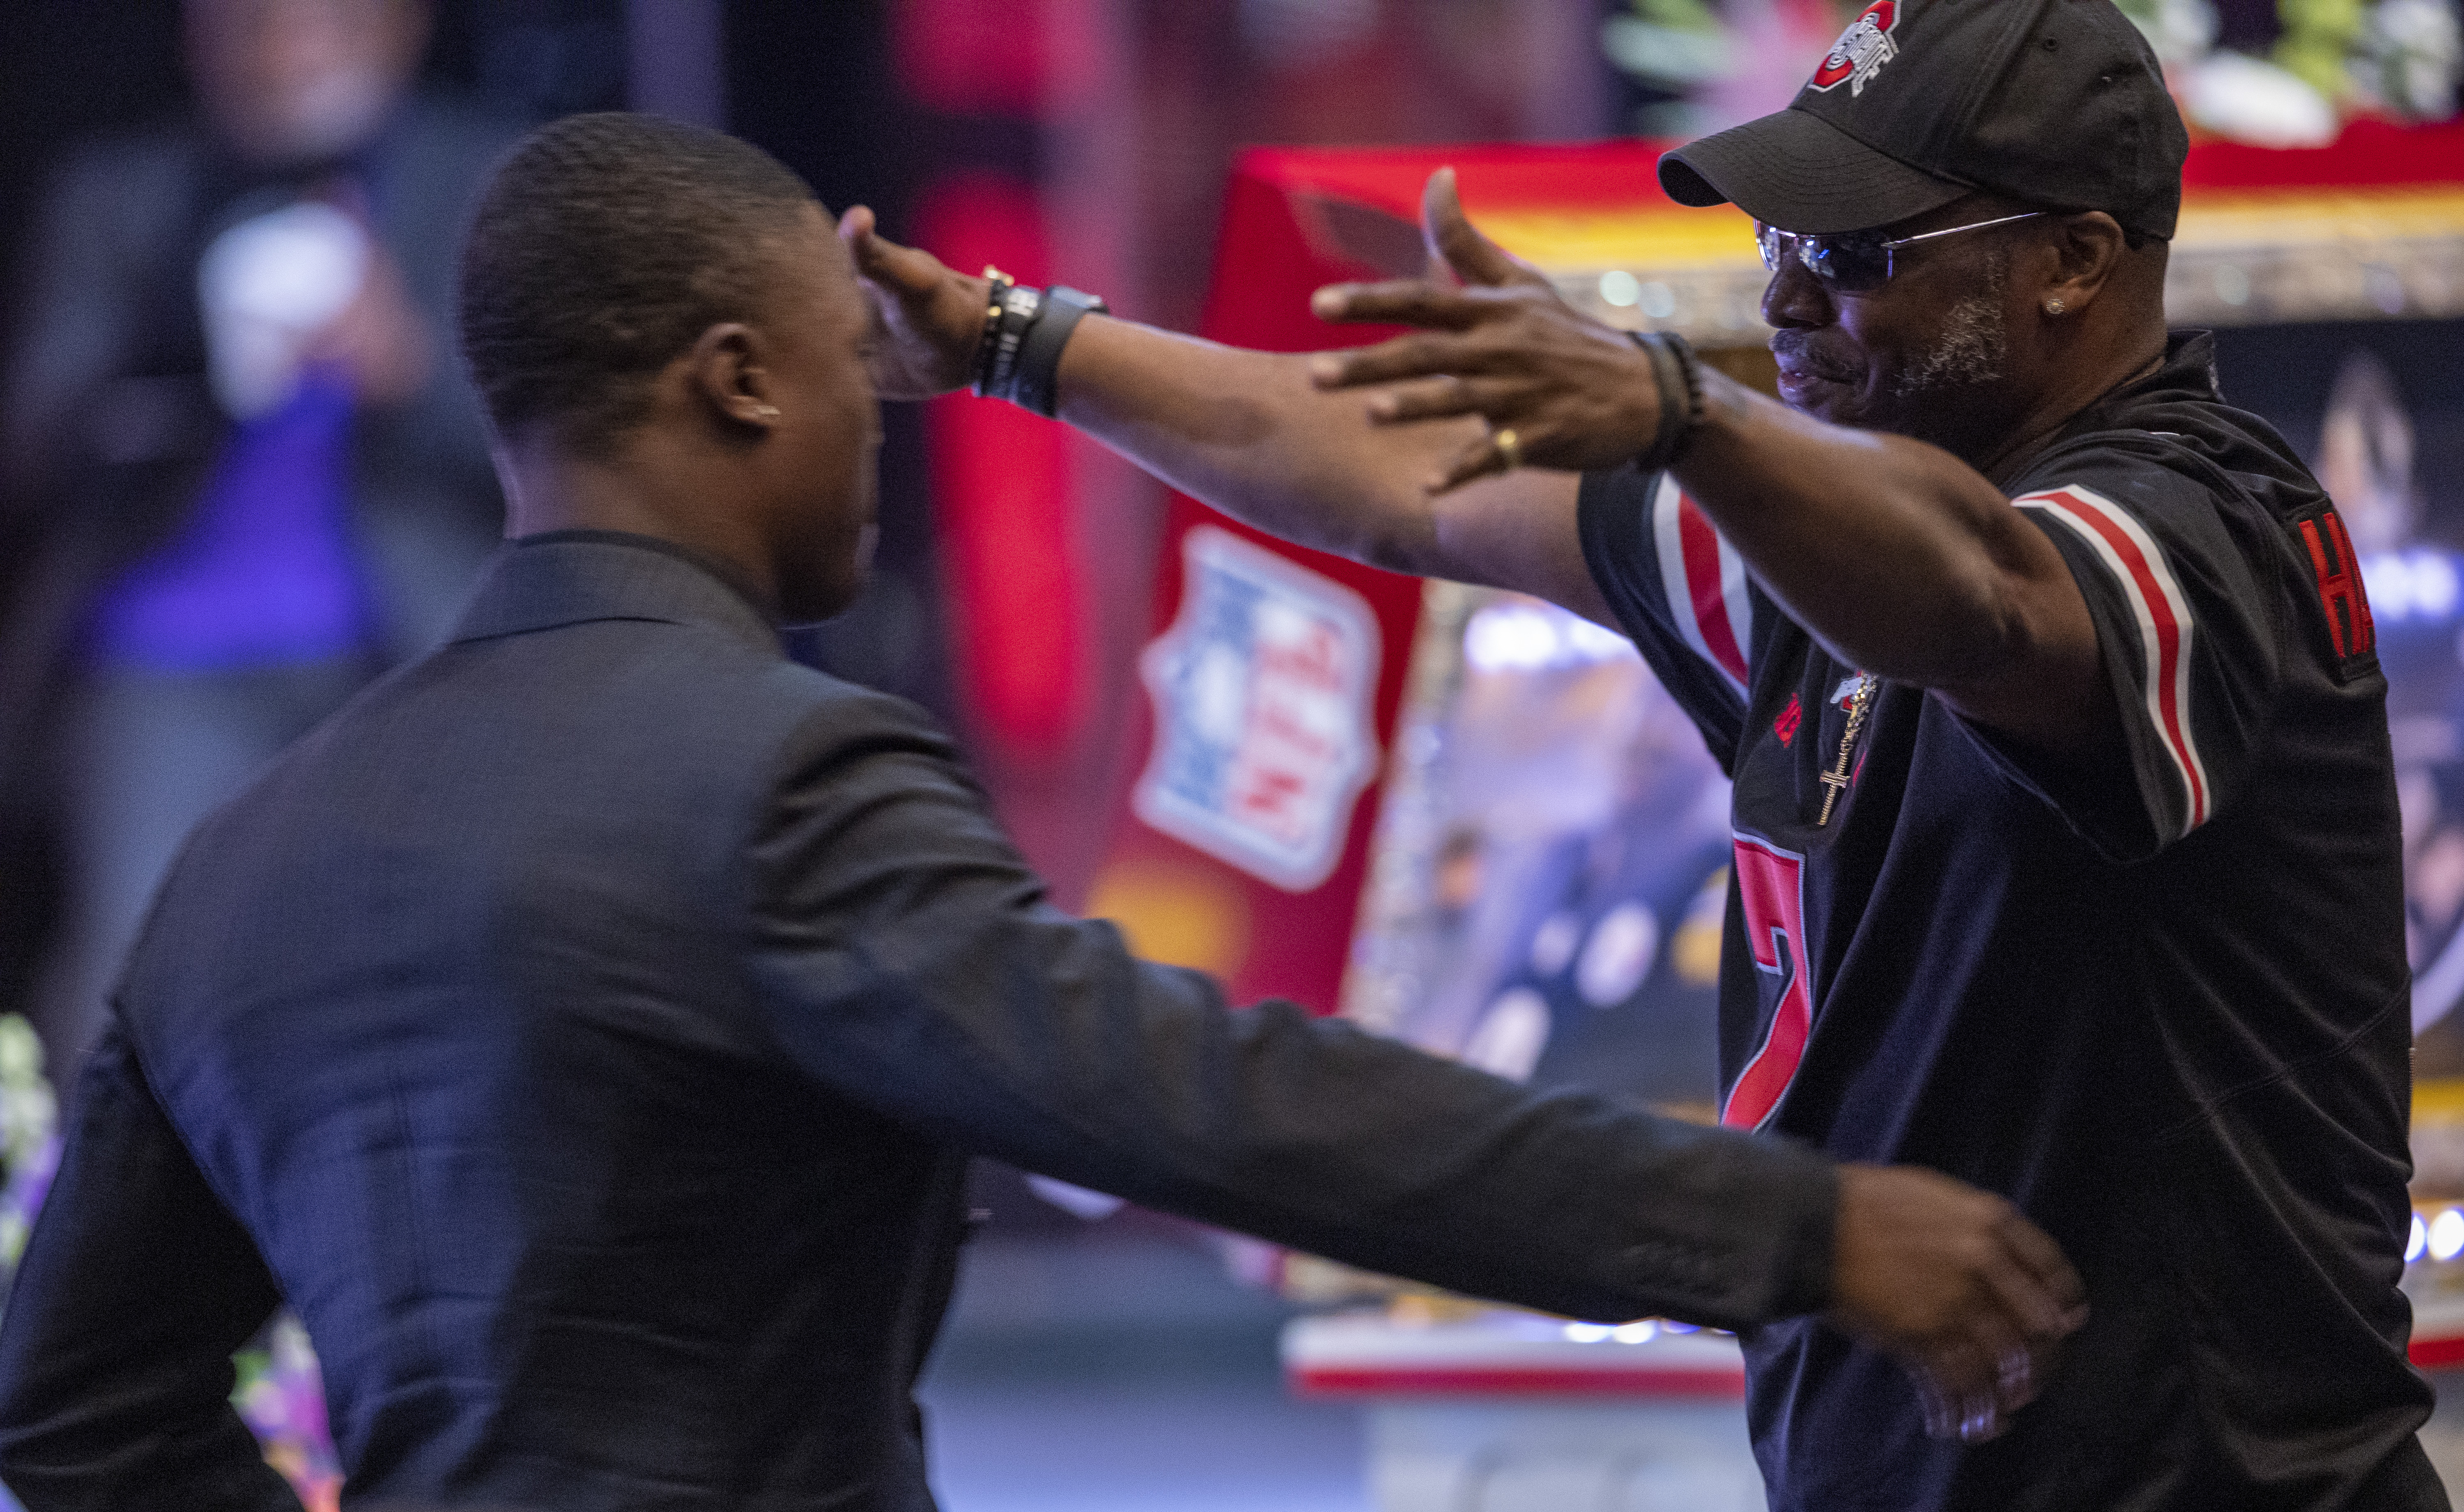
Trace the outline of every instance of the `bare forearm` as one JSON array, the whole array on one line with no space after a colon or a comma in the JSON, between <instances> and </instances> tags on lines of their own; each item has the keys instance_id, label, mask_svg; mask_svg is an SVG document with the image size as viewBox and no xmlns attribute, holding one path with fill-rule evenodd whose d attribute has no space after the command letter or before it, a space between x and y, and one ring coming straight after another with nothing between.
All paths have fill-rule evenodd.
<instances>
[{"instance_id":1,"label":"bare forearm","mask_svg":"<svg viewBox=\"0 0 2464 1512\"><path fill-rule=\"evenodd\" d=\"M1989 480L1945 450L1905 438L1837 427L1801 415L1713 373L1705 421L1677 476L1775 597L1839 658L1886 677L1955 692L1997 683L2011 667L2037 658L2069 628L2064 606L2084 614L2060 556Z\"/></svg>"},{"instance_id":2,"label":"bare forearm","mask_svg":"<svg viewBox=\"0 0 2464 1512\"><path fill-rule=\"evenodd\" d=\"M1247 523L1298 543L1393 570L1515 588L1606 621L1607 611L1580 556L1573 474L1526 471L1431 497L1429 482L1485 433L1481 421L1464 419L1409 426L1373 425L1365 397L1327 392L1310 382L1308 357L1239 350L1098 315L1077 324L1062 353L1057 384L1061 418L1103 441L1142 469ZM883 340L874 357L875 384L885 397L917 399L950 391L967 380L979 343L988 285L954 272L928 253L878 237L869 211L858 207L842 219L841 234L873 293Z\"/></svg>"},{"instance_id":3,"label":"bare forearm","mask_svg":"<svg viewBox=\"0 0 2464 1512\"><path fill-rule=\"evenodd\" d=\"M1572 474L1527 470L1431 497L1425 488L1444 461L1483 432L1477 421L1460 420L1400 426L1372 424L1361 395L1325 392L1309 383L1305 357L1243 350L1101 317L1084 320L1063 356L1060 416L1177 488L1266 532L1307 546L1392 570L1529 592L1608 624L1610 616L1581 559L1574 520L1577 479Z\"/></svg>"},{"instance_id":4,"label":"bare forearm","mask_svg":"<svg viewBox=\"0 0 2464 1512\"><path fill-rule=\"evenodd\" d=\"M1303 357L1236 349L1120 320L1089 317L1071 339L1061 368L1061 417L1175 486L1263 530L1311 547L1402 571L1442 574L1446 565L1434 512L1419 486L1436 453L1461 442L1461 426L1406 429L1369 426L1360 396L1320 394L1309 383Z\"/></svg>"}]
</instances>

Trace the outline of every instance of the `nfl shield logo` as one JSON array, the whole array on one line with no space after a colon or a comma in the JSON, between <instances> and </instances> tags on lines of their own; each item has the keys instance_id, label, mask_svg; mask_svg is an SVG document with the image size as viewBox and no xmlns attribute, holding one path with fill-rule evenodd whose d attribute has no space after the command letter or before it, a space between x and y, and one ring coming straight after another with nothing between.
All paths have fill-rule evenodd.
<instances>
[{"instance_id":1,"label":"nfl shield logo","mask_svg":"<svg viewBox=\"0 0 2464 1512\"><path fill-rule=\"evenodd\" d=\"M1177 620L1141 658L1141 671L1155 703L1156 734L1151 759L1133 793L1133 811L1149 826L1287 891L1308 891L1324 882L1342 853L1354 800L1374 772L1376 751L1372 702L1379 656L1378 630L1369 604L1350 589L1220 529L1200 524L1184 537L1184 589Z\"/></svg>"}]
</instances>

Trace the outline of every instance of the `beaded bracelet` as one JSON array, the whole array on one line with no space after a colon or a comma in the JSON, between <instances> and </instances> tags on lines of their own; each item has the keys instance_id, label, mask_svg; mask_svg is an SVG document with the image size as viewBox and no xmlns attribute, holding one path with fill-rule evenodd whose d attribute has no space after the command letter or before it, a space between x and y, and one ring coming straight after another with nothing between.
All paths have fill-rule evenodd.
<instances>
[{"instance_id":1,"label":"beaded bracelet","mask_svg":"<svg viewBox=\"0 0 2464 1512\"><path fill-rule=\"evenodd\" d=\"M1669 333L1633 333L1632 340L1650 357L1660 400L1658 427L1649 447L1634 460L1638 471L1661 471L1683 459L1704 416L1705 401L1699 359L1683 337Z\"/></svg>"},{"instance_id":2,"label":"beaded bracelet","mask_svg":"<svg viewBox=\"0 0 2464 1512\"><path fill-rule=\"evenodd\" d=\"M1016 280L994 266L987 264L983 274L989 287L982 330L970 376L974 391L979 396L984 394L989 360L996 345L1008 294L1016 286Z\"/></svg>"}]
</instances>

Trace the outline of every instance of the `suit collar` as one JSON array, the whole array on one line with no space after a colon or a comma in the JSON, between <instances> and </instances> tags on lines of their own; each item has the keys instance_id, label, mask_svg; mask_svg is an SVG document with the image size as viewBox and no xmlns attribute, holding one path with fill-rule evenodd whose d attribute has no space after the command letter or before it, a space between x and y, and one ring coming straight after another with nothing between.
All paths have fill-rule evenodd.
<instances>
[{"instance_id":1,"label":"suit collar","mask_svg":"<svg viewBox=\"0 0 2464 1512\"><path fill-rule=\"evenodd\" d=\"M558 531L517 538L497 551L451 638L464 641L605 620L651 621L717 629L771 655L781 652L777 628L745 592L730 581L721 567L687 548L654 537L606 531Z\"/></svg>"}]
</instances>

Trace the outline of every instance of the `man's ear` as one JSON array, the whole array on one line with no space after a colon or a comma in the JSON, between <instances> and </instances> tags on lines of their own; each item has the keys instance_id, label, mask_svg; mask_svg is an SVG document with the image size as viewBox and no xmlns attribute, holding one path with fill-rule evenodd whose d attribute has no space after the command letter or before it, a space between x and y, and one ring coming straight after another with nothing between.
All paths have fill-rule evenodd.
<instances>
[{"instance_id":1,"label":"man's ear","mask_svg":"<svg viewBox=\"0 0 2464 1512\"><path fill-rule=\"evenodd\" d=\"M696 340L686 361L689 387L724 422L748 431L765 433L781 420L768 363L768 344L759 330L740 322L724 322L708 327Z\"/></svg>"},{"instance_id":2,"label":"man's ear","mask_svg":"<svg viewBox=\"0 0 2464 1512\"><path fill-rule=\"evenodd\" d=\"M2046 316L2058 318L2084 311L2096 298L2120 265L2127 250L2126 234L2112 216L2100 210L2055 217L2057 231L2052 247L2055 255L2045 284L2035 292L2037 304Z\"/></svg>"}]
</instances>

